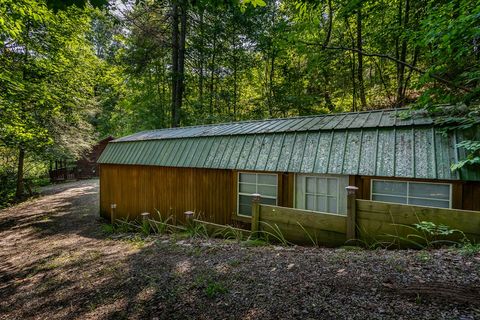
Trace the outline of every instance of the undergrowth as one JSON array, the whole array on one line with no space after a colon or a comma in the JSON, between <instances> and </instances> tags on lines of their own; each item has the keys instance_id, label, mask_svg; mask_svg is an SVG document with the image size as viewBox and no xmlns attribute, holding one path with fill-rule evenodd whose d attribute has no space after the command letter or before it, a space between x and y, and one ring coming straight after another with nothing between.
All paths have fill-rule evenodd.
<instances>
[{"instance_id":1,"label":"undergrowth","mask_svg":"<svg viewBox=\"0 0 480 320\"><path fill-rule=\"evenodd\" d=\"M151 235L157 235L170 234L176 238L180 236L183 238L198 238L202 239L213 238L220 238L226 240L233 240L237 242L242 243L246 246L263 246L273 244L273 243L287 246L292 244L285 237L278 225L272 225L261 221L263 230L251 233L249 230L244 230L230 226L224 226L211 230L203 223L198 220L194 219L182 225L173 225L173 216L163 216L157 209L157 215L155 219L148 218L141 220L130 220L127 218L118 219L112 224L103 224L101 227L103 233L110 236L126 234L135 235L136 239L138 236L147 237ZM194 214L194 218L199 216Z\"/></svg>"},{"instance_id":2,"label":"undergrowth","mask_svg":"<svg viewBox=\"0 0 480 320\"><path fill-rule=\"evenodd\" d=\"M158 211L155 219L148 218L140 221L124 219L116 220L114 224L102 224L102 231L107 235L131 233L146 237L154 234L158 235L171 234L177 239L181 234L183 238L198 238L202 239L213 238L219 238L227 240L234 240L246 246L252 247L279 244L285 246L292 245L277 224L271 224L261 221L259 231L251 232L230 226L225 226L212 228L207 224L195 219L198 215L183 225L172 225L174 219L172 215L164 216ZM366 239L356 239L345 242L344 249L349 250L359 250L363 249L373 250L378 248L397 249L411 247L422 250L426 250L444 247L449 247L457 250L462 254L470 256L480 253L480 245L469 240L465 233L460 230L452 228L442 224L436 224L430 221L420 221L412 225L392 224L396 229L403 228L402 234L386 234ZM305 237L314 246L323 246L318 236L314 231L309 231L301 224L297 222ZM365 234L365 231L359 230L360 234Z\"/></svg>"}]
</instances>

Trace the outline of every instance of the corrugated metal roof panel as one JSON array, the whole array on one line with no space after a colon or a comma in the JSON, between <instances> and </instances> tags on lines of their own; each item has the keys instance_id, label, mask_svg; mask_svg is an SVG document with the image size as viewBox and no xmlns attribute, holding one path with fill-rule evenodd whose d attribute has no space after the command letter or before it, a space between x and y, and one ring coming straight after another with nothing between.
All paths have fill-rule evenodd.
<instances>
[{"instance_id":1,"label":"corrugated metal roof panel","mask_svg":"<svg viewBox=\"0 0 480 320\"><path fill-rule=\"evenodd\" d=\"M257 158L255 167L256 169L261 168L263 168L260 170L265 170L266 164L267 166L267 161L269 161L269 155L273 142L274 136L273 134L269 134L267 135L262 135L263 137L262 145Z\"/></svg>"},{"instance_id":2,"label":"corrugated metal roof panel","mask_svg":"<svg viewBox=\"0 0 480 320\"><path fill-rule=\"evenodd\" d=\"M302 160L302 164L299 172L309 173L314 171L314 167L317 153L318 141L320 133L318 132L310 132L306 134L307 136L305 147Z\"/></svg>"},{"instance_id":3,"label":"corrugated metal roof panel","mask_svg":"<svg viewBox=\"0 0 480 320\"><path fill-rule=\"evenodd\" d=\"M395 110L392 112L385 112L387 111L382 112L381 116L379 120L379 124L376 126L383 127L390 127L395 126L397 114L397 111Z\"/></svg>"},{"instance_id":4,"label":"corrugated metal roof panel","mask_svg":"<svg viewBox=\"0 0 480 320\"><path fill-rule=\"evenodd\" d=\"M374 175L391 177L394 176L395 168L395 138L396 130L387 130L383 129L378 131L378 137L376 149L371 151L376 152L376 171Z\"/></svg>"},{"instance_id":5,"label":"corrugated metal roof panel","mask_svg":"<svg viewBox=\"0 0 480 320\"><path fill-rule=\"evenodd\" d=\"M357 121L357 118L360 113L350 113L352 114L347 114L336 126L335 128L338 129L345 129L350 128L350 127L353 123Z\"/></svg>"},{"instance_id":6,"label":"corrugated metal roof panel","mask_svg":"<svg viewBox=\"0 0 480 320\"><path fill-rule=\"evenodd\" d=\"M236 140L239 138L236 136L231 136L233 137L229 137L228 143L226 145L224 153L222 156L222 158L219 163L219 168L231 168L228 166L230 158L233 152L236 142Z\"/></svg>"},{"instance_id":7,"label":"corrugated metal roof panel","mask_svg":"<svg viewBox=\"0 0 480 320\"><path fill-rule=\"evenodd\" d=\"M262 144L264 139L264 135L256 135L254 139L250 153L251 154L247 156L247 160L245 165L245 169L251 170L255 170L256 168L257 162L261 152L262 152Z\"/></svg>"},{"instance_id":8,"label":"corrugated metal roof panel","mask_svg":"<svg viewBox=\"0 0 480 320\"><path fill-rule=\"evenodd\" d=\"M313 172L320 173L328 173L328 168L330 152L332 144L334 133L333 131L330 132L322 132L319 138L318 146L317 150L315 163Z\"/></svg>"},{"instance_id":9,"label":"corrugated metal roof panel","mask_svg":"<svg viewBox=\"0 0 480 320\"><path fill-rule=\"evenodd\" d=\"M295 143L296 134L294 133L286 133L284 138L282 147L280 152L280 156L278 161L277 166L275 171L287 172L289 168L288 167L291 157L292 159L293 150Z\"/></svg>"},{"instance_id":10,"label":"corrugated metal roof panel","mask_svg":"<svg viewBox=\"0 0 480 320\"><path fill-rule=\"evenodd\" d=\"M377 111L373 111L369 113L367 118L362 126L364 128L370 128L377 127L380 125L384 110L381 110Z\"/></svg>"},{"instance_id":11,"label":"corrugated metal roof panel","mask_svg":"<svg viewBox=\"0 0 480 320\"><path fill-rule=\"evenodd\" d=\"M326 114L314 116L278 119L259 120L187 127L163 129L141 132L125 137L113 140L113 142L135 141L163 139L172 139L215 136L286 132L298 132L324 130L339 130L359 128L388 127L396 127L431 124L434 121L426 115L418 112L411 115L410 117L400 118L395 115L399 114L404 117L407 109L397 109L395 110L371 111L351 113Z\"/></svg>"},{"instance_id":12,"label":"corrugated metal roof panel","mask_svg":"<svg viewBox=\"0 0 480 320\"><path fill-rule=\"evenodd\" d=\"M348 132L348 139L347 143L344 157L343 162L343 172L354 175L358 173L359 162L361 158L360 153L362 139L363 131L359 130L353 130Z\"/></svg>"},{"instance_id":13,"label":"corrugated metal roof panel","mask_svg":"<svg viewBox=\"0 0 480 320\"><path fill-rule=\"evenodd\" d=\"M430 177L435 176L436 172L435 163L435 150L433 142L433 136L434 132L433 128L430 130L415 130L414 137L415 144L414 167L415 176L419 178L426 178Z\"/></svg>"},{"instance_id":14,"label":"corrugated metal roof panel","mask_svg":"<svg viewBox=\"0 0 480 320\"><path fill-rule=\"evenodd\" d=\"M358 168L358 174L362 173L369 176L375 175L376 171L377 162L378 142L379 130L378 129L374 130L363 130L362 141L360 147L360 158Z\"/></svg>"},{"instance_id":15,"label":"corrugated metal roof panel","mask_svg":"<svg viewBox=\"0 0 480 320\"><path fill-rule=\"evenodd\" d=\"M264 171L321 173L336 174L354 174L376 176L412 177L430 179L460 179L459 174L450 170L450 165L463 156L462 152L457 152L455 136L451 133L447 136L439 133L437 129L428 127L399 127L394 129L382 128L339 130L329 131L303 132L211 137L142 141L138 143L128 142L109 143L99 159L99 163L131 164L247 170ZM462 170L461 179L472 180L480 180L478 172ZM456 139L461 140L469 137L458 135Z\"/></svg>"},{"instance_id":16,"label":"corrugated metal roof panel","mask_svg":"<svg viewBox=\"0 0 480 320\"><path fill-rule=\"evenodd\" d=\"M335 128L347 115L346 114L343 114L339 115L333 115L329 117L331 118L327 120L329 121L327 122L323 125L321 129L324 130L331 130Z\"/></svg>"},{"instance_id":17,"label":"corrugated metal roof panel","mask_svg":"<svg viewBox=\"0 0 480 320\"><path fill-rule=\"evenodd\" d=\"M341 174L343 165L344 155L346 143L345 142L348 132L346 131L333 131L333 137L331 150L328 156L329 160L327 173Z\"/></svg>"},{"instance_id":18,"label":"corrugated metal roof panel","mask_svg":"<svg viewBox=\"0 0 480 320\"><path fill-rule=\"evenodd\" d=\"M405 129L397 129L395 137L395 171L394 176L399 177L413 177L413 158L415 154L415 149L413 148L414 138L413 134L412 129L409 128Z\"/></svg>"},{"instance_id":19,"label":"corrugated metal roof panel","mask_svg":"<svg viewBox=\"0 0 480 320\"><path fill-rule=\"evenodd\" d=\"M283 134L275 134L273 140L273 141L265 170L268 171L276 171L279 160L280 159L281 151L284 142L285 136L284 132Z\"/></svg>"},{"instance_id":20,"label":"corrugated metal roof panel","mask_svg":"<svg viewBox=\"0 0 480 320\"><path fill-rule=\"evenodd\" d=\"M304 157L305 150L307 138L308 138L308 134L296 134L295 139L295 141L293 147L292 155L289 162L288 169L289 172L300 172L302 164Z\"/></svg>"}]
</instances>

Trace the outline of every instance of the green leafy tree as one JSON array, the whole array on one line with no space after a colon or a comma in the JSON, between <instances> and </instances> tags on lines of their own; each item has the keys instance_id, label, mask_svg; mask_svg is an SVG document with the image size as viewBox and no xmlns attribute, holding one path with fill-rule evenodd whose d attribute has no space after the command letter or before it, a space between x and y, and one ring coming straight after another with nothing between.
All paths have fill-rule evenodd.
<instances>
[{"instance_id":1,"label":"green leafy tree","mask_svg":"<svg viewBox=\"0 0 480 320\"><path fill-rule=\"evenodd\" d=\"M16 198L22 198L24 190L23 180L25 154L32 153L47 159L58 155L77 157L91 145L94 136L90 120L94 115L97 103L95 97L94 88L98 63L91 44L86 37L86 31L90 29L91 21L87 12L74 6L55 13L42 1L23 0L2 2L0 12L2 12L0 60L3 67L0 72L0 81L3 89L0 94L0 141L2 145L18 152Z\"/></svg>"}]
</instances>

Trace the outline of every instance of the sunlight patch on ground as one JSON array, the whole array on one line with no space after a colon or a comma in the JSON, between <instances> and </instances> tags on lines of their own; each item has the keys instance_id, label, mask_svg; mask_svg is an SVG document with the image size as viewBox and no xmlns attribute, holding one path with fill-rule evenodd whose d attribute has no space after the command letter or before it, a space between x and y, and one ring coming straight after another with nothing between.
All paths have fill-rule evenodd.
<instances>
[{"instance_id":1,"label":"sunlight patch on ground","mask_svg":"<svg viewBox=\"0 0 480 320\"><path fill-rule=\"evenodd\" d=\"M177 263L174 270L176 274L181 275L190 272L192 268L192 265L190 261L188 260L184 260Z\"/></svg>"}]
</instances>

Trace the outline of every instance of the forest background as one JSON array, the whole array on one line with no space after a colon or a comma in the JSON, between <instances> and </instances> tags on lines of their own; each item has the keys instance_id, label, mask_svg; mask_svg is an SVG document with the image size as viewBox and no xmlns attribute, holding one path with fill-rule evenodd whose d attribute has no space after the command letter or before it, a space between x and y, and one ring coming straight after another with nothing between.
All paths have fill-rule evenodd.
<instances>
[{"instance_id":1,"label":"forest background","mask_svg":"<svg viewBox=\"0 0 480 320\"><path fill-rule=\"evenodd\" d=\"M440 114L439 120L454 128L479 128L480 67L480 1L464 0L274 0L158 0L127 2L99 0L3 0L0 4L0 207L25 198L25 186L43 184L50 160L80 158L99 139L108 136L120 137L135 132L151 129L244 120L405 107ZM471 139L459 146L468 150L469 158L453 167L480 164L480 142Z\"/></svg>"}]
</instances>

